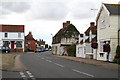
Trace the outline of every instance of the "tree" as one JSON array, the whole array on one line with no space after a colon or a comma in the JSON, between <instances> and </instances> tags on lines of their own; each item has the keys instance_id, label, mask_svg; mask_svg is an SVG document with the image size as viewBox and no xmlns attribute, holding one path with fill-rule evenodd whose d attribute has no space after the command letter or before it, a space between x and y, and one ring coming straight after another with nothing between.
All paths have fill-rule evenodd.
<instances>
[{"instance_id":1,"label":"tree","mask_svg":"<svg viewBox=\"0 0 120 80\"><path fill-rule=\"evenodd\" d=\"M69 56L74 56L75 58L76 54L75 56L76 52L76 45L74 44L70 46L67 46L65 47L67 50Z\"/></svg>"}]
</instances>

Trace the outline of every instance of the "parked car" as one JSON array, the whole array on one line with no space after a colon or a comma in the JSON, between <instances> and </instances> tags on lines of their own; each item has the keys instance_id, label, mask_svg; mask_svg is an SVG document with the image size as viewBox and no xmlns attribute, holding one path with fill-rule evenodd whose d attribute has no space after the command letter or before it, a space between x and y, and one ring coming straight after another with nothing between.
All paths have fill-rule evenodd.
<instances>
[{"instance_id":1,"label":"parked car","mask_svg":"<svg viewBox=\"0 0 120 80\"><path fill-rule=\"evenodd\" d=\"M42 51L40 48L36 48L35 53L39 52L43 52Z\"/></svg>"},{"instance_id":2,"label":"parked car","mask_svg":"<svg viewBox=\"0 0 120 80\"><path fill-rule=\"evenodd\" d=\"M3 53L9 53L10 52L10 48L5 46L0 46L0 52Z\"/></svg>"}]
</instances>

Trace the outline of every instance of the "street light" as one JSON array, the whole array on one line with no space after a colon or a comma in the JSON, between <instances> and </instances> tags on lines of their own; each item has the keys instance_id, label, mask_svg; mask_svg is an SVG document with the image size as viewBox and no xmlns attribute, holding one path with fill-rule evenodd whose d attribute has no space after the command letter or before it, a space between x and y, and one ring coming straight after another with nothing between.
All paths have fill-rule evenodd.
<instances>
[{"instance_id":1,"label":"street light","mask_svg":"<svg viewBox=\"0 0 120 80\"><path fill-rule=\"evenodd\" d=\"M93 8L90 10L94 11L94 18L95 16L95 11L99 9L95 9Z\"/></svg>"}]
</instances>

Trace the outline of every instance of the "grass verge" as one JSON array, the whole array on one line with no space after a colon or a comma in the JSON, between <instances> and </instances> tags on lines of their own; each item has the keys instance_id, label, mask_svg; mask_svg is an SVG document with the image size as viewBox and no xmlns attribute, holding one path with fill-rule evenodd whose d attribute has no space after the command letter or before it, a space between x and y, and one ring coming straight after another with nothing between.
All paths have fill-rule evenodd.
<instances>
[{"instance_id":1,"label":"grass verge","mask_svg":"<svg viewBox=\"0 0 120 80\"><path fill-rule=\"evenodd\" d=\"M0 54L0 69L4 70L2 71L7 71L11 70L12 67L14 67L15 59L15 57L18 55L14 54Z\"/></svg>"}]
</instances>

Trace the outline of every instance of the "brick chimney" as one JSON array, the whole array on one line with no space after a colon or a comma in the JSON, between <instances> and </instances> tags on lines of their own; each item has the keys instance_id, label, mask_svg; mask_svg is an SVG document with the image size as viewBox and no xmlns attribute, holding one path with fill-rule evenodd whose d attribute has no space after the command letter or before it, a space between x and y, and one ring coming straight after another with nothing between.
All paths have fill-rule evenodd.
<instances>
[{"instance_id":1,"label":"brick chimney","mask_svg":"<svg viewBox=\"0 0 120 80\"><path fill-rule=\"evenodd\" d=\"M91 22L90 24L90 28L91 27L95 26L95 22Z\"/></svg>"},{"instance_id":2,"label":"brick chimney","mask_svg":"<svg viewBox=\"0 0 120 80\"><path fill-rule=\"evenodd\" d=\"M70 25L70 21L65 21L67 22L63 22L63 28L68 27L66 26Z\"/></svg>"},{"instance_id":3,"label":"brick chimney","mask_svg":"<svg viewBox=\"0 0 120 80\"><path fill-rule=\"evenodd\" d=\"M63 28L65 28L66 27L66 23L64 21L63 23Z\"/></svg>"},{"instance_id":4,"label":"brick chimney","mask_svg":"<svg viewBox=\"0 0 120 80\"><path fill-rule=\"evenodd\" d=\"M30 30L29 35L32 36L32 32Z\"/></svg>"}]
</instances>

